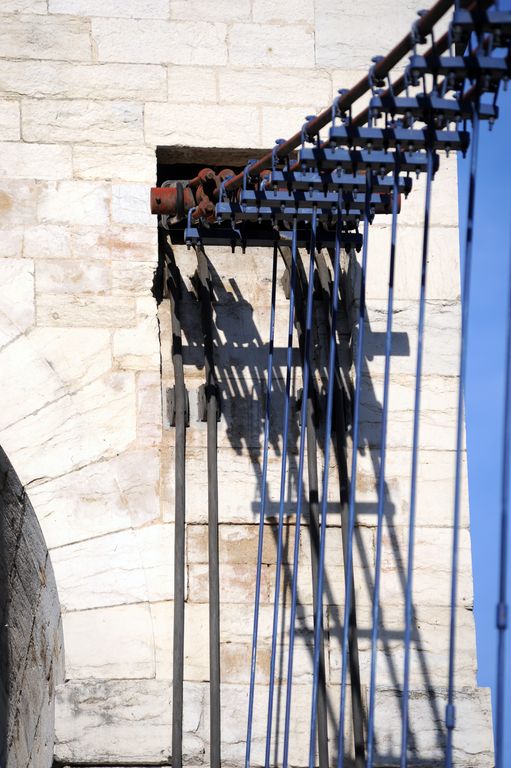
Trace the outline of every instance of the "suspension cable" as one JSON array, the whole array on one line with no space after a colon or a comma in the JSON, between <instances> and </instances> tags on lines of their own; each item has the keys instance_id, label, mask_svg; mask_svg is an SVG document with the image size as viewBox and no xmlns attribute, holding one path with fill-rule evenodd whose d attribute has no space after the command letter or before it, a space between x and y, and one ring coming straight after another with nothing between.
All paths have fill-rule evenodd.
<instances>
[{"instance_id":1,"label":"suspension cable","mask_svg":"<svg viewBox=\"0 0 511 768\"><path fill-rule=\"evenodd\" d=\"M390 368L392 348L392 335L394 282L397 230L399 166L396 161L394 172L389 277L388 284L387 321L385 341L385 359L380 450L380 468L378 482L378 495L375 570L372 613L371 654L367 746L367 768L372 768L374 757L374 732L377 654L380 615L379 606L381 574L382 544L386 485L385 480L388 412L389 400Z\"/></svg>"},{"instance_id":2,"label":"suspension cable","mask_svg":"<svg viewBox=\"0 0 511 768\"><path fill-rule=\"evenodd\" d=\"M292 363L296 272L297 250L297 225L296 217L293 221L292 240L292 256L290 288L287 353L286 360L286 376L283 427L281 470L278 527L276 572L272 634L269 687L265 757L265 768L269 768L270 758L274 691L279 609L280 589L283 548L283 525L286 485L290 402L290 394Z\"/></svg>"}]
</instances>

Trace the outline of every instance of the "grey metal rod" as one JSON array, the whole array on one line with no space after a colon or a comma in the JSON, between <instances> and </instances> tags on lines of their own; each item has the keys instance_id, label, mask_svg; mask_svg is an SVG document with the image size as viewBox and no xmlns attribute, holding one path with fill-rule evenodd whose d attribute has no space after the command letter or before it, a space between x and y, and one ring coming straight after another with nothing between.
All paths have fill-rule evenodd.
<instances>
[{"instance_id":1,"label":"grey metal rod","mask_svg":"<svg viewBox=\"0 0 511 768\"><path fill-rule=\"evenodd\" d=\"M174 556L174 615L173 638L173 671L172 728L172 764L174 768L182 768L183 701L184 653L185 546L185 460L186 438L186 397L183 362L180 310L180 275L171 251L171 257L167 262L169 273L169 287L171 311L172 355L174 374L175 408L175 533Z\"/></svg>"},{"instance_id":2,"label":"grey metal rod","mask_svg":"<svg viewBox=\"0 0 511 768\"><path fill-rule=\"evenodd\" d=\"M217 416L219 412L219 402L214 363L213 330L213 310L211 298L209 269L206 255L201 245L195 247L198 266L197 272L199 279L199 295L205 358L205 383L207 426L208 515L208 558L209 580L209 655L210 679L210 768L220 768L221 754L221 742L220 651L220 605L219 582L218 505L217 429Z\"/></svg>"}]
</instances>

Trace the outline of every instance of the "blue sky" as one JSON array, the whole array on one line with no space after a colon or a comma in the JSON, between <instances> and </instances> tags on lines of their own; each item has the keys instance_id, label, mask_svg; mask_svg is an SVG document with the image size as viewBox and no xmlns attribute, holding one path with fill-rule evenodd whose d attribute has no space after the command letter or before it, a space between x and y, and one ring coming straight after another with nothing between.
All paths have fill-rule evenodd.
<instances>
[{"instance_id":1,"label":"blue sky","mask_svg":"<svg viewBox=\"0 0 511 768\"><path fill-rule=\"evenodd\" d=\"M502 93L499 102L501 114L492 131L482 125L478 161L475 225L468 345L466 395L466 412L472 542L478 658L478 683L482 686L493 686L496 678L496 645L495 614L497 599L499 524L501 491L503 402L505 374L505 340L507 317L507 298L511 243L511 152L509 146L511 131L511 87L509 93ZM460 240L463 259L469 157L459 162ZM506 721L511 723L511 632L508 632ZM511 766L511 728L507 728L505 755L505 767ZM511 577L508 590L511 595Z\"/></svg>"}]
</instances>

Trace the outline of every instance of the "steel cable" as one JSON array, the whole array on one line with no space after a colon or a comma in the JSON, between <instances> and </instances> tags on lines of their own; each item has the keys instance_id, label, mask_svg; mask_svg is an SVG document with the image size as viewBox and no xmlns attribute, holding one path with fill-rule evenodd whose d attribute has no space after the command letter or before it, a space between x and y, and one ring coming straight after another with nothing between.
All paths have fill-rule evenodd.
<instances>
[{"instance_id":1,"label":"steel cable","mask_svg":"<svg viewBox=\"0 0 511 768\"><path fill-rule=\"evenodd\" d=\"M379 620L380 616L379 605L381 574L382 544L383 525L384 519L386 451L391 354L392 348L392 333L395 261L397 233L397 218L399 202L398 184L399 180L399 169L397 163L394 171L389 276L388 285L387 320L385 342L385 353L380 452L380 463L378 483L377 527L376 538L375 573L372 613L371 656L367 743L367 768L372 768L374 757L374 726L377 658L377 646L379 634Z\"/></svg>"},{"instance_id":2,"label":"steel cable","mask_svg":"<svg viewBox=\"0 0 511 768\"><path fill-rule=\"evenodd\" d=\"M430 148L427 153L427 173L424 216L419 311L415 385L411 479L407 574L405 592L405 606L404 619L405 623L404 642L404 665L401 722L401 745L400 768L406 768L407 764L409 705L409 690L411 631L413 616L413 578L417 485L420 411L425 315L427 265L432 181L433 177L433 166L434 153Z\"/></svg>"},{"instance_id":3,"label":"steel cable","mask_svg":"<svg viewBox=\"0 0 511 768\"><path fill-rule=\"evenodd\" d=\"M246 747L245 758L245 768L250 768L255 683L257 656L260 599L264 534L264 526L267 496L267 480L272 390L273 372L273 361L275 326L277 270L278 251L275 245L273 253L270 321L267 368L267 380L263 446L263 460L261 480L261 493L259 517L259 523L254 611L250 675Z\"/></svg>"},{"instance_id":4,"label":"steel cable","mask_svg":"<svg viewBox=\"0 0 511 768\"><path fill-rule=\"evenodd\" d=\"M299 449L299 457L294 551L293 558L292 587L287 679L283 753L283 768L288 767L292 684L297 596L299 552L303 489L303 482L305 451L305 440L307 429L307 410L309 387L311 340L314 286L314 273L316 242L316 228L317 224L316 209L314 207L311 222L310 250L304 346L303 384L301 410L301 423Z\"/></svg>"},{"instance_id":5,"label":"steel cable","mask_svg":"<svg viewBox=\"0 0 511 768\"><path fill-rule=\"evenodd\" d=\"M280 589L282 562L283 540L283 525L286 485L289 423L291 374L292 364L295 290L297 251L297 226L296 219L294 219L292 237L292 256L289 305L288 337L286 363L286 375L283 426L279 510L276 571L272 635L269 686L265 756L265 768L269 768L270 760L274 692L279 610Z\"/></svg>"}]
</instances>

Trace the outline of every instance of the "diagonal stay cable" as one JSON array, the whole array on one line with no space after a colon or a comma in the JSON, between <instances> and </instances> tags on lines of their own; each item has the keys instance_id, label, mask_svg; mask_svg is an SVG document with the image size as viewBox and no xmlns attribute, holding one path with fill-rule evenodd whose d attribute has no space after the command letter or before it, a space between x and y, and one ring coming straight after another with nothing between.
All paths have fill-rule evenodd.
<instances>
[{"instance_id":1,"label":"diagonal stay cable","mask_svg":"<svg viewBox=\"0 0 511 768\"><path fill-rule=\"evenodd\" d=\"M390 368L392 345L392 332L395 264L399 199L398 185L399 179L399 168L396 160L393 189L390 258L387 309L387 321L385 341L385 353L383 395L380 450L380 463L378 483L377 527L376 540L375 573L372 614L371 655L367 745L367 768L372 768L374 759L374 741L377 646L378 642L380 613L379 607L381 575L382 545L385 498L385 484L386 452L390 373Z\"/></svg>"},{"instance_id":2,"label":"diagonal stay cable","mask_svg":"<svg viewBox=\"0 0 511 768\"><path fill-rule=\"evenodd\" d=\"M459 534L462 468L462 456L464 437L464 391L466 376L466 368L471 271L472 261L475 199L479 130L479 121L476 102L473 112L472 125L473 124L466 234L465 241L465 260L463 274L462 296L461 300L462 308L461 338L457 406L456 447L454 498L451 577L449 658L448 683L448 699L445 716L447 732L446 747L446 768L451 768L453 757L453 733L455 726L455 706L454 701L455 669L456 618L457 582L459 555Z\"/></svg>"},{"instance_id":3,"label":"diagonal stay cable","mask_svg":"<svg viewBox=\"0 0 511 768\"><path fill-rule=\"evenodd\" d=\"M283 545L283 525L286 483L288 445L291 379L293 344L294 312L297 250L297 222L294 218L292 237L292 258L290 288L287 353L286 360L286 376L283 426L281 468L279 509L276 572L272 634L269 687L265 753L265 768L269 768L270 760L275 674L279 610L280 591Z\"/></svg>"},{"instance_id":4,"label":"diagonal stay cable","mask_svg":"<svg viewBox=\"0 0 511 768\"><path fill-rule=\"evenodd\" d=\"M407 757L408 743L410 656L411 634L413 615L413 583L416 507L419 438L421 387L425 315L427 265L432 181L434 172L434 154L431 148L427 150L427 172L424 217L418 328L417 353L415 384L411 480L409 523L407 574L405 592L405 606L404 619L405 623L404 644L404 671L401 716L401 745L400 768L406 768L408 761Z\"/></svg>"},{"instance_id":5,"label":"diagonal stay cable","mask_svg":"<svg viewBox=\"0 0 511 768\"><path fill-rule=\"evenodd\" d=\"M245 768L250 768L254 702L258 636L261 582L264 535L264 525L267 500L267 480L271 407L273 360L275 328L275 317L278 251L275 245L273 253L270 322L267 369L267 380L263 448L263 458L259 523L254 611L249 691L249 697L245 762Z\"/></svg>"},{"instance_id":6,"label":"diagonal stay cable","mask_svg":"<svg viewBox=\"0 0 511 768\"><path fill-rule=\"evenodd\" d=\"M360 277L359 322L358 342L355 375L355 389L353 415L352 440L352 457L348 514L347 555L345 563L345 603L343 625L340 711L338 749L338 768L343 768L345 747L344 741L345 737L344 727L346 704L347 664L348 658L349 624L351 605L351 593L352 581L350 576L353 564L353 538L355 519L355 508L358 448L360 424L360 407L362 384L362 370L365 324L365 300L370 214L370 205L372 189L372 172L368 171L366 177L362 260Z\"/></svg>"},{"instance_id":7,"label":"diagonal stay cable","mask_svg":"<svg viewBox=\"0 0 511 768\"><path fill-rule=\"evenodd\" d=\"M307 431L307 411L310 371L311 339L313 306L317 216L314 206L311 222L311 230L309 254L309 267L304 348L303 385L301 409L301 425L300 434L295 535L293 562L288 661L285 714L283 756L283 768L288 767L292 688L296 613L301 518L302 514L304 464L305 454L305 439Z\"/></svg>"},{"instance_id":8,"label":"diagonal stay cable","mask_svg":"<svg viewBox=\"0 0 511 768\"><path fill-rule=\"evenodd\" d=\"M326 530L329 466L330 444L334 391L334 383L336 355L336 326L338 306L340 264L341 218L339 214L336 226L336 231L334 261L334 276L332 298L332 320L330 330L328 368L327 404L324 441L324 467L322 487L321 510L321 524L317 579L317 592L314 627L313 685L312 690L310 737L309 750L309 768L315 767L316 728L321 650L322 642L322 627L324 576L326 541ZM343 207L339 199L339 211Z\"/></svg>"}]
</instances>

